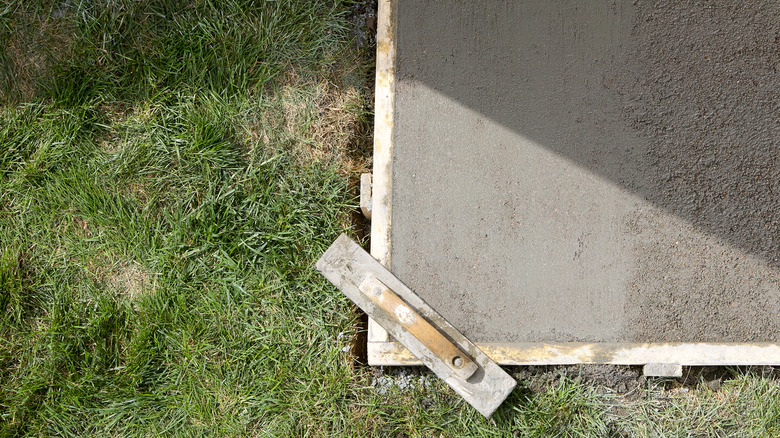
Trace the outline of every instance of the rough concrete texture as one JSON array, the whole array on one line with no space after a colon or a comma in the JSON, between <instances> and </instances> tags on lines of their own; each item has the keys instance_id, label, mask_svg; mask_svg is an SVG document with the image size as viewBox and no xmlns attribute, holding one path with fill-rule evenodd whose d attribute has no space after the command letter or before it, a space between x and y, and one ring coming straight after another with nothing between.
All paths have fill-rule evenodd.
<instances>
[{"instance_id":1,"label":"rough concrete texture","mask_svg":"<svg viewBox=\"0 0 780 438\"><path fill-rule=\"evenodd\" d=\"M649 363L643 366L643 375L650 377L682 377L683 373L682 366L678 364L662 363Z\"/></svg>"},{"instance_id":2,"label":"rough concrete texture","mask_svg":"<svg viewBox=\"0 0 780 438\"><path fill-rule=\"evenodd\" d=\"M424 2L397 0L395 30L397 43L390 266L396 275L475 342L576 341L633 342L777 342L780 338L780 114L780 3L773 0L746 2L714 1L668 2L528 0Z\"/></svg>"}]
</instances>

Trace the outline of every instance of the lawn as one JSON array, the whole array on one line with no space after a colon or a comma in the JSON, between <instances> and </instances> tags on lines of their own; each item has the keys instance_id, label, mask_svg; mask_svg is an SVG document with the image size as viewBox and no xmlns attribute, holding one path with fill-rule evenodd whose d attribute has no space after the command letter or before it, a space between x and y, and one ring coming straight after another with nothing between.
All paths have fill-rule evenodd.
<instances>
[{"instance_id":1,"label":"lawn","mask_svg":"<svg viewBox=\"0 0 780 438\"><path fill-rule=\"evenodd\" d=\"M361 328L357 309L312 268L315 261L342 231L361 240L363 225L355 219L358 174L371 168L374 48L356 43L357 16L364 2L313 0L110 0L7 0L0 4L0 436L452 436L780 436L780 385L773 369L730 370L719 389L700 382L648 381L623 392L584 381L576 368L524 373L518 388L490 421L483 418L434 377L416 370L399 374L362 365L353 348Z\"/></svg>"}]
</instances>

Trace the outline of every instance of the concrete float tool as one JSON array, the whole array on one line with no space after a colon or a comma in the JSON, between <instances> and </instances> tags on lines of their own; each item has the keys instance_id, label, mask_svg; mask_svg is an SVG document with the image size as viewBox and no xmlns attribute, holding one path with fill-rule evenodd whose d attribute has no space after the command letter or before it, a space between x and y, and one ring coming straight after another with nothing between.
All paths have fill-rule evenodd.
<instances>
[{"instance_id":1,"label":"concrete float tool","mask_svg":"<svg viewBox=\"0 0 780 438\"><path fill-rule=\"evenodd\" d=\"M397 340L484 416L489 417L500 405L516 386L516 381L381 264L343 233L329 248L317 262L316 269Z\"/></svg>"}]
</instances>

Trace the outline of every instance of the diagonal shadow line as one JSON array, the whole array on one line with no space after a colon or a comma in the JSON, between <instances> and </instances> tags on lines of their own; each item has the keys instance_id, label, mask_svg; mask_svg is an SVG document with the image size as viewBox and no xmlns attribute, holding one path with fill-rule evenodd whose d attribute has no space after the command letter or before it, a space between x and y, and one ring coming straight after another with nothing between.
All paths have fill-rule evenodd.
<instances>
[{"instance_id":1,"label":"diagonal shadow line","mask_svg":"<svg viewBox=\"0 0 780 438\"><path fill-rule=\"evenodd\" d=\"M766 261L772 267L780 266L780 10L780 3L770 0L751 2L634 2L627 0L581 4L561 0L473 2L461 0L447 2L420 2L412 8L398 5L396 76L400 84L415 80L449 97L691 223L696 228Z\"/></svg>"}]
</instances>

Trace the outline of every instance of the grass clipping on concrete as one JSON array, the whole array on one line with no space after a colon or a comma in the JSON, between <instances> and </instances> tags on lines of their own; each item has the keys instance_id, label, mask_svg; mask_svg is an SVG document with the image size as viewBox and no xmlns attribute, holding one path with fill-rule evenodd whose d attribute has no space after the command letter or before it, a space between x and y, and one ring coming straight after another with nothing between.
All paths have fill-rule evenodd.
<instances>
[{"instance_id":1,"label":"grass clipping on concrete","mask_svg":"<svg viewBox=\"0 0 780 438\"><path fill-rule=\"evenodd\" d=\"M740 373L717 391L696 387L684 398L672 389L648 385L632 389L631 398L579 382L573 374L537 387L524 382L490 421L484 419L441 383L422 375L419 384L372 388L372 370L356 366L348 348L357 329L355 307L312 269L313 263L340 232L351 232L356 176L370 165L371 51L352 42L354 1L194 1L10 1L0 6L0 358L0 436L540 436L775 435L780 433L780 396L776 379Z\"/></svg>"}]
</instances>

